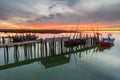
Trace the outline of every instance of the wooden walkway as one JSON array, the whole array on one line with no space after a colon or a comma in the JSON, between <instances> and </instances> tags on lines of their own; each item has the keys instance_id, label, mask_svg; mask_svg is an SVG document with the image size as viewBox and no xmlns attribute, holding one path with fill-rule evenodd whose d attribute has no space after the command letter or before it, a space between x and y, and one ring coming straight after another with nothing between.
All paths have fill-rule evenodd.
<instances>
[{"instance_id":1,"label":"wooden walkway","mask_svg":"<svg viewBox=\"0 0 120 80\"><path fill-rule=\"evenodd\" d=\"M39 40L35 40L37 41L29 41L23 42L13 43L9 43L0 45L0 48L5 47L10 47L22 45L29 44L42 42Z\"/></svg>"}]
</instances>

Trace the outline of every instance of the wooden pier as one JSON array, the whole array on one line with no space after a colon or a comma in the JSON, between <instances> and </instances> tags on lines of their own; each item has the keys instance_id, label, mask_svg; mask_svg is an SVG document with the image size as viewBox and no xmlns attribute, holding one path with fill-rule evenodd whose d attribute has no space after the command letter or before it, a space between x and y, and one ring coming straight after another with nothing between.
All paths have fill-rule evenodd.
<instances>
[{"instance_id":1,"label":"wooden pier","mask_svg":"<svg viewBox=\"0 0 120 80\"><path fill-rule=\"evenodd\" d=\"M0 59L3 59L0 62L0 70L8 69L14 67L21 66L23 65L32 63L37 61L37 62L42 64L47 68L63 64L68 63L70 59L70 55L78 52L81 53L81 52L85 52L88 53L85 51L90 50L96 48L97 44L98 46L99 37L97 36L92 36L92 37L87 35L83 37L81 32L79 38L77 36L78 36L78 33L74 34L77 35L76 37L74 35L72 39L69 35L69 37L63 37L65 36L59 37L48 38L42 39L42 38L34 40L30 40L30 39L23 41L25 40L18 42L14 42L13 38L15 38L20 37L18 38L22 39L21 35L16 37L14 36L1 36L0 39ZM27 39L28 38L24 37L25 38Z\"/></svg>"},{"instance_id":2,"label":"wooden pier","mask_svg":"<svg viewBox=\"0 0 120 80\"><path fill-rule=\"evenodd\" d=\"M80 52L95 48L97 45L97 43L96 43L94 38L90 37L92 38L87 38L86 42L87 43L83 45L79 45L70 47L66 47L64 44L64 42L70 40L70 38L68 37L56 37L51 38L41 39L38 40L22 42L17 43L13 43L1 44L0 47L0 51L2 51L1 55L2 54L4 55L0 56L2 59L3 57L3 62L0 62L0 70L6 69L14 67L23 65L32 63L33 62L40 61L40 63L44 64L46 68L51 67L57 65L58 65L60 64L56 62L53 66L52 63L53 62L55 61L56 57L52 57L55 56L59 56L56 61L60 62L62 64L66 63L66 62L70 62L69 61L68 59L71 57L67 57L64 55L68 55L78 52ZM54 60L54 61L51 61L51 57ZM12 58L12 62L10 62L10 59ZM65 62L64 61L62 62L60 61L65 60ZM11 55L12 53L12 56Z\"/></svg>"},{"instance_id":3,"label":"wooden pier","mask_svg":"<svg viewBox=\"0 0 120 80\"><path fill-rule=\"evenodd\" d=\"M34 41L30 41L17 43L12 43L4 44L0 45L0 48L5 47L11 47L23 45L28 44L36 43L40 43L41 41L36 40Z\"/></svg>"}]
</instances>

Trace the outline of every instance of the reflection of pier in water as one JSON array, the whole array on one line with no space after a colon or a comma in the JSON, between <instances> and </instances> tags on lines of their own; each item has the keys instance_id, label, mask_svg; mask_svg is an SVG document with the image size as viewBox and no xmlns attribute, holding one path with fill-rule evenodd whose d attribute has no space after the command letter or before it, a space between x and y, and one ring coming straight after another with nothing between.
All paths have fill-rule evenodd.
<instances>
[{"instance_id":1,"label":"reflection of pier in water","mask_svg":"<svg viewBox=\"0 0 120 80\"><path fill-rule=\"evenodd\" d=\"M82 45L75 47L71 48L67 48L63 46L58 42L53 45L57 45L53 47L56 47L52 49L51 44L47 43L39 43L23 44L18 46L18 45L11 47L6 47L0 48L4 53L3 53L4 55L2 56L4 56L2 61L3 61L1 65L0 63L0 70L8 69L14 67L21 66L27 64L29 64L35 62L41 62L41 64L42 64L47 68L60 65L63 64L68 63L70 59L70 56L72 53L83 52L85 51L86 53L89 52L88 50L95 48L95 45L90 46L86 45ZM46 47L48 48L45 48ZM11 52L12 51L14 52Z\"/></svg>"}]
</instances>

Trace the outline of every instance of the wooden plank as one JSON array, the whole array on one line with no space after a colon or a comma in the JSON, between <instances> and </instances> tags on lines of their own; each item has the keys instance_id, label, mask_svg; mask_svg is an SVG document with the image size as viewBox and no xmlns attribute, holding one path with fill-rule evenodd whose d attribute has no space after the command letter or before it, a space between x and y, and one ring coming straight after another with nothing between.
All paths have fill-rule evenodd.
<instances>
[{"instance_id":1,"label":"wooden plank","mask_svg":"<svg viewBox=\"0 0 120 80\"><path fill-rule=\"evenodd\" d=\"M54 42L60 42L61 40L61 38L62 38L62 41L66 41L70 39L70 37L61 37L56 37L56 38L46 38L45 41L48 42L53 42L53 39L54 39Z\"/></svg>"},{"instance_id":2,"label":"wooden plank","mask_svg":"<svg viewBox=\"0 0 120 80\"><path fill-rule=\"evenodd\" d=\"M28 44L37 43L41 41L36 40L38 41L29 41L16 43L12 43L4 44L0 45L0 47L4 47L8 46L11 47L17 45L21 45Z\"/></svg>"}]
</instances>

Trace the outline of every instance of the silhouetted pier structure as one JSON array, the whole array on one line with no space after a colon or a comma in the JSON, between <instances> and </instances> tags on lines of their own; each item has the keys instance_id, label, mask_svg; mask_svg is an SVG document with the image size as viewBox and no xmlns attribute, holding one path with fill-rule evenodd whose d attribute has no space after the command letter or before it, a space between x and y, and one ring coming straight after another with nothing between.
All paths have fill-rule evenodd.
<instances>
[{"instance_id":1,"label":"silhouetted pier structure","mask_svg":"<svg viewBox=\"0 0 120 80\"><path fill-rule=\"evenodd\" d=\"M30 33L21 33L23 34L18 34L10 35L10 34L7 36L0 36L0 45L8 43L14 43L19 42L17 43L22 42L30 41L37 40L38 36L34 35L36 34Z\"/></svg>"},{"instance_id":2,"label":"silhouetted pier structure","mask_svg":"<svg viewBox=\"0 0 120 80\"><path fill-rule=\"evenodd\" d=\"M31 41L24 42L18 43L11 43L0 45L1 48L0 49L2 55L0 57L3 59L1 63L0 61L0 70L6 69L14 67L23 65L32 63L38 61L38 63L41 62L41 64L42 64L47 68L58 65L68 63L70 58L70 54L74 53L79 52L85 51L96 47L97 45L94 41L94 39L93 38L89 38L86 40L86 44L82 45L73 46L68 47L64 46L64 41L66 41L70 39L69 37L59 37L55 38L56 37L52 38L46 38L44 41L43 39ZM67 55L69 56L66 56Z\"/></svg>"},{"instance_id":3,"label":"silhouetted pier structure","mask_svg":"<svg viewBox=\"0 0 120 80\"><path fill-rule=\"evenodd\" d=\"M92 36L92 37L87 35L87 36L82 37L80 33L80 36L75 38L67 37L61 36L63 37L57 37L49 38L41 39L43 38L33 40L29 40L18 42L13 42L13 40L14 36L1 36L0 39L0 53L1 51L0 57L2 60L0 62L0 70L6 69L14 67L23 65L32 63L37 61L37 62L42 64L47 68L54 66L55 66L67 63L69 62L70 56L72 53L83 52L94 48L98 45L99 37L97 36ZM19 36L18 36L18 37L22 38ZM82 56L81 54L80 56Z\"/></svg>"}]
</instances>

